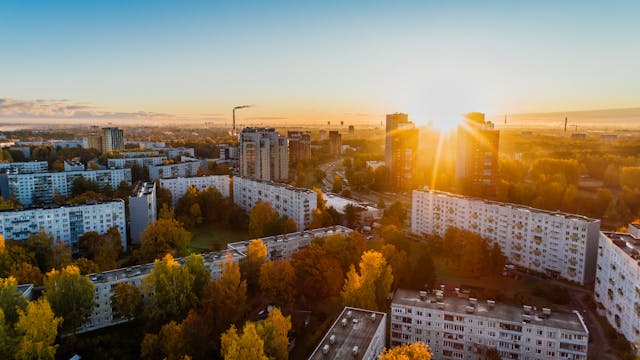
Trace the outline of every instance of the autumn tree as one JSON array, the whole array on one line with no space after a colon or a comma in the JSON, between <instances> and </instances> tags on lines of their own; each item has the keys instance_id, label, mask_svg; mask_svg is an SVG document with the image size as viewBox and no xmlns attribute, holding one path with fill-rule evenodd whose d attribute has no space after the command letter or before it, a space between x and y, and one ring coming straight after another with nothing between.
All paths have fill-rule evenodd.
<instances>
[{"instance_id":1,"label":"autumn tree","mask_svg":"<svg viewBox=\"0 0 640 360\"><path fill-rule=\"evenodd\" d=\"M264 350L269 359L284 360L288 360L288 334L292 326L290 316L284 317L279 308L274 307L270 312L267 318L257 324L256 329L259 336L264 341Z\"/></svg>"},{"instance_id":2,"label":"autumn tree","mask_svg":"<svg viewBox=\"0 0 640 360\"><path fill-rule=\"evenodd\" d=\"M45 272L49 270L47 266L51 253L51 249L54 242L53 236L52 236L41 230L41 231L35 234L30 235L24 243L24 247L27 252L31 252L35 255L35 259L42 272Z\"/></svg>"},{"instance_id":3,"label":"autumn tree","mask_svg":"<svg viewBox=\"0 0 640 360\"><path fill-rule=\"evenodd\" d=\"M271 236L279 234L295 232L297 229L294 221L286 216L280 216L270 203L261 201L258 201L250 211L249 220L249 235L253 238L259 238L265 236Z\"/></svg>"},{"instance_id":4,"label":"autumn tree","mask_svg":"<svg viewBox=\"0 0 640 360\"><path fill-rule=\"evenodd\" d=\"M158 334L146 334L141 345L141 358L146 359L153 359L160 358L168 360L182 360L187 354L188 349L183 334L183 326L173 321L171 321L163 326Z\"/></svg>"},{"instance_id":5,"label":"autumn tree","mask_svg":"<svg viewBox=\"0 0 640 360\"><path fill-rule=\"evenodd\" d=\"M358 268L359 272L352 266L347 274L347 278L341 293L344 305L367 309L376 310L383 308L385 299L391 288L393 277L391 267L389 266L381 253L374 251L367 251L362 256Z\"/></svg>"},{"instance_id":6,"label":"autumn tree","mask_svg":"<svg viewBox=\"0 0 640 360\"><path fill-rule=\"evenodd\" d=\"M18 320L18 311L25 308L26 304L26 300L18 290L18 284L15 278L10 277L8 278L0 278L0 309L3 313L7 324L12 325Z\"/></svg>"},{"instance_id":7,"label":"autumn tree","mask_svg":"<svg viewBox=\"0 0 640 360\"><path fill-rule=\"evenodd\" d=\"M196 297L196 298L200 298L204 288L210 281L211 277L209 270L205 267L204 262L202 255L196 254L191 254L184 259L183 268L191 274L194 278L192 290Z\"/></svg>"},{"instance_id":8,"label":"autumn tree","mask_svg":"<svg viewBox=\"0 0 640 360\"><path fill-rule=\"evenodd\" d=\"M64 319L63 328L67 331L72 331L84 323L93 309L94 303L93 298L94 286L86 276L81 275L79 269L75 266L71 265L59 270L55 269L47 273L44 282L45 289L44 296L51 306L55 314Z\"/></svg>"},{"instance_id":9,"label":"autumn tree","mask_svg":"<svg viewBox=\"0 0 640 360\"><path fill-rule=\"evenodd\" d=\"M344 274L340 262L332 257L328 256L326 251L320 246L315 244L311 244L292 255L292 264L296 270L297 288L300 294L304 295L307 300L314 301L320 301L339 294L341 288L344 281Z\"/></svg>"},{"instance_id":10,"label":"autumn tree","mask_svg":"<svg viewBox=\"0 0 640 360\"><path fill-rule=\"evenodd\" d=\"M19 317L15 327L16 331L19 335L19 340L14 350L14 357L21 360L40 359L54 359L57 348L54 344L58 331L58 327L63 321L63 319L55 316L49 304L46 299L42 298L27 304L26 311L18 310Z\"/></svg>"},{"instance_id":11,"label":"autumn tree","mask_svg":"<svg viewBox=\"0 0 640 360\"><path fill-rule=\"evenodd\" d=\"M355 231L353 231L346 235L339 233L322 238L317 238L312 241L321 246L326 251L327 255L332 257L340 262L342 270L346 273L351 265L356 264L360 259L367 246L367 242L363 235Z\"/></svg>"},{"instance_id":12,"label":"autumn tree","mask_svg":"<svg viewBox=\"0 0 640 360\"><path fill-rule=\"evenodd\" d=\"M125 318L131 319L137 316L142 309L142 298L140 290L134 285L126 283L121 283L116 286L111 301L112 308L116 314Z\"/></svg>"},{"instance_id":13,"label":"autumn tree","mask_svg":"<svg viewBox=\"0 0 640 360\"><path fill-rule=\"evenodd\" d=\"M260 270L261 266L266 262L267 254L267 249L262 240L260 239L254 239L249 242L246 252L246 257L241 261L240 266L241 273L247 282L247 286L250 292L254 292L258 289Z\"/></svg>"},{"instance_id":14,"label":"autumn tree","mask_svg":"<svg viewBox=\"0 0 640 360\"><path fill-rule=\"evenodd\" d=\"M88 258L81 257L74 261L73 265L79 268L81 274L85 275L88 274L96 273L100 271L100 269L96 263L91 260L87 259Z\"/></svg>"},{"instance_id":15,"label":"autumn tree","mask_svg":"<svg viewBox=\"0 0 640 360\"><path fill-rule=\"evenodd\" d=\"M391 348L392 349L385 349L380 355L378 359L381 360L429 360L432 358L429 346L425 343L421 342L416 342L409 344L405 344Z\"/></svg>"},{"instance_id":16,"label":"autumn tree","mask_svg":"<svg viewBox=\"0 0 640 360\"><path fill-rule=\"evenodd\" d=\"M332 188L332 192L336 194L340 194L342 190L342 178L338 175L334 175Z\"/></svg>"},{"instance_id":17,"label":"autumn tree","mask_svg":"<svg viewBox=\"0 0 640 360\"><path fill-rule=\"evenodd\" d=\"M42 285L43 279L43 275L39 268L27 262L20 262L13 265L10 271L10 275L16 278L20 284L33 284L37 286Z\"/></svg>"},{"instance_id":18,"label":"autumn tree","mask_svg":"<svg viewBox=\"0 0 640 360\"><path fill-rule=\"evenodd\" d=\"M296 299L296 275L295 270L290 261L286 259L281 260L265 262L260 269L259 281L261 293L270 303L281 307L285 309L291 309Z\"/></svg>"},{"instance_id":19,"label":"autumn tree","mask_svg":"<svg viewBox=\"0 0 640 360\"><path fill-rule=\"evenodd\" d=\"M244 326L241 334L238 334L235 326L233 324L221 337L221 344L222 354L225 360L268 360L268 358L265 354L264 349L264 342L258 335L256 329L255 324L251 322L247 322Z\"/></svg>"},{"instance_id":20,"label":"autumn tree","mask_svg":"<svg viewBox=\"0 0 640 360\"><path fill-rule=\"evenodd\" d=\"M150 299L145 309L149 318L160 323L164 323L171 320L179 320L185 317L189 310L195 305L197 300L196 295L193 291L194 277L186 268L181 267L169 253L162 259L155 260L153 269L149 275L145 277L142 281L143 292L150 295Z\"/></svg>"},{"instance_id":21,"label":"autumn tree","mask_svg":"<svg viewBox=\"0 0 640 360\"><path fill-rule=\"evenodd\" d=\"M191 234L183 227L181 223L171 218L161 218L147 226L141 236L141 245L139 250L137 250L136 255L140 262L149 262L168 254L177 257L188 255L187 247L191 239Z\"/></svg>"},{"instance_id":22,"label":"autumn tree","mask_svg":"<svg viewBox=\"0 0 640 360\"><path fill-rule=\"evenodd\" d=\"M47 268L52 269L60 269L70 264L71 264L72 259L70 250L66 243L65 243L59 239L53 244L50 254L47 260Z\"/></svg>"}]
</instances>

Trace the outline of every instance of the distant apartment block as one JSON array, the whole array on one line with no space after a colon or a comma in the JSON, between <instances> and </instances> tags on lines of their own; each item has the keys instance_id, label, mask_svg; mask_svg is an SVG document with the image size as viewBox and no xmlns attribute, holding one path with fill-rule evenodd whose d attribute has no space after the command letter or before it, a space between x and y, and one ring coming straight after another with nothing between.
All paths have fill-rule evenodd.
<instances>
[{"instance_id":1,"label":"distant apartment block","mask_svg":"<svg viewBox=\"0 0 640 360\"><path fill-rule=\"evenodd\" d=\"M95 170L75 171L14 174L0 174L0 189L2 196L6 199L13 197L24 206L29 206L35 203L46 203L51 201L56 195L63 196L70 196L74 180L80 177L96 182L101 190L108 185L113 189L117 189L122 181L124 181L131 185L131 169L108 169L106 170Z\"/></svg>"},{"instance_id":2,"label":"distant apartment block","mask_svg":"<svg viewBox=\"0 0 640 360\"><path fill-rule=\"evenodd\" d=\"M121 150L124 149L124 141L123 130L115 127L107 127L102 129L101 141L102 143L102 152L107 153L111 151Z\"/></svg>"},{"instance_id":3,"label":"distant apartment block","mask_svg":"<svg viewBox=\"0 0 640 360\"><path fill-rule=\"evenodd\" d=\"M88 134L84 139L84 144L82 145L86 148L90 149L92 148L97 150L101 153L103 153L102 146L103 146L102 141L102 135L97 133L90 133L92 134Z\"/></svg>"},{"instance_id":4,"label":"distant apartment block","mask_svg":"<svg viewBox=\"0 0 640 360\"><path fill-rule=\"evenodd\" d=\"M311 136L310 132L306 131L288 131L287 136L289 143L289 164L295 164L300 161L307 160L311 158Z\"/></svg>"},{"instance_id":5,"label":"distant apartment block","mask_svg":"<svg viewBox=\"0 0 640 360\"><path fill-rule=\"evenodd\" d=\"M385 148L385 163L389 173L390 184L394 189L403 190L407 190L411 188L413 183L413 169L418 150L419 132L415 127L414 123L409 120L407 114L401 113L395 113L386 115Z\"/></svg>"},{"instance_id":6,"label":"distant apartment block","mask_svg":"<svg viewBox=\"0 0 640 360\"><path fill-rule=\"evenodd\" d=\"M133 191L129 198L130 232L131 239L133 244L141 244L141 236L143 232L149 224L157 220L157 208L156 185L154 182L147 182L143 183L139 183Z\"/></svg>"},{"instance_id":7,"label":"distant apartment block","mask_svg":"<svg viewBox=\"0 0 640 360\"><path fill-rule=\"evenodd\" d=\"M329 131L329 153L333 155L341 155L342 153L342 137L339 131Z\"/></svg>"},{"instance_id":8,"label":"distant apartment block","mask_svg":"<svg viewBox=\"0 0 640 360\"><path fill-rule=\"evenodd\" d=\"M64 171L83 171L85 170L85 166L80 161L72 160L65 160L64 163Z\"/></svg>"},{"instance_id":9,"label":"distant apartment block","mask_svg":"<svg viewBox=\"0 0 640 360\"><path fill-rule=\"evenodd\" d=\"M122 237L122 246L126 251L126 223L124 201L119 200L104 202L89 202L85 204L62 206L51 206L28 209L0 211L0 233L6 240L25 241L30 235L38 233L41 229L52 236L55 240L59 239L71 247L77 245L78 238L86 232L95 231L102 234L112 227L117 227Z\"/></svg>"},{"instance_id":10,"label":"distant apartment block","mask_svg":"<svg viewBox=\"0 0 640 360\"><path fill-rule=\"evenodd\" d=\"M350 307L345 307L341 313L334 322L308 359L311 360L340 360L344 359L367 360L378 359L379 355L383 352L386 342L386 323L387 315L386 313Z\"/></svg>"},{"instance_id":11,"label":"distant apartment block","mask_svg":"<svg viewBox=\"0 0 640 360\"><path fill-rule=\"evenodd\" d=\"M178 148L160 147L154 147L152 149L161 153L165 155L167 158L172 159L178 158L182 156L195 157L195 148L186 148L182 147Z\"/></svg>"},{"instance_id":12,"label":"distant apartment block","mask_svg":"<svg viewBox=\"0 0 640 360\"><path fill-rule=\"evenodd\" d=\"M280 136L274 128L244 128L239 135L239 140L240 176L248 178L271 181L286 181L288 178L289 165L288 144L288 140L285 136Z\"/></svg>"},{"instance_id":13,"label":"distant apartment block","mask_svg":"<svg viewBox=\"0 0 640 360\"><path fill-rule=\"evenodd\" d=\"M138 157L112 158L107 158L107 168L130 168L134 166L147 167L155 165L162 165L168 158L164 156L143 156Z\"/></svg>"},{"instance_id":14,"label":"distant apartment block","mask_svg":"<svg viewBox=\"0 0 640 360\"><path fill-rule=\"evenodd\" d=\"M344 215L347 211L347 207L352 206L356 211L356 222L360 225L372 225L372 223L382 218L384 211L373 206L367 203L359 202L355 200L330 193L324 193L324 198L327 207L332 207L337 210L340 214Z\"/></svg>"},{"instance_id":15,"label":"distant apartment block","mask_svg":"<svg viewBox=\"0 0 640 360\"><path fill-rule=\"evenodd\" d=\"M229 144L220 144L218 145L219 155L219 159L225 161L229 161L238 160L238 146L234 146Z\"/></svg>"},{"instance_id":16,"label":"distant apartment block","mask_svg":"<svg viewBox=\"0 0 640 360\"><path fill-rule=\"evenodd\" d=\"M632 345L636 353L640 353L640 224L629 224L629 233L604 232L600 234L598 256L594 294L598 313L606 318L613 328L624 336Z\"/></svg>"},{"instance_id":17,"label":"distant apartment block","mask_svg":"<svg viewBox=\"0 0 640 360\"><path fill-rule=\"evenodd\" d=\"M127 140L129 141L125 141L125 145L132 145L136 146L140 148L162 148L166 147L166 143L162 141L143 141Z\"/></svg>"},{"instance_id":18,"label":"distant apartment block","mask_svg":"<svg viewBox=\"0 0 640 360\"><path fill-rule=\"evenodd\" d=\"M477 196L495 196L498 174L499 131L494 129L494 123L485 121L485 113L474 112L465 115L465 121L458 127L457 140L456 179L460 186L466 187L467 192Z\"/></svg>"},{"instance_id":19,"label":"distant apartment block","mask_svg":"<svg viewBox=\"0 0 640 360\"><path fill-rule=\"evenodd\" d=\"M600 225L600 221L578 215L542 210L520 205L496 202L438 191L422 190L414 190L412 197L411 227L413 232L444 236L447 228L452 227L473 232L501 246L503 253L511 263L529 269L582 284L594 282Z\"/></svg>"},{"instance_id":20,"label":"distant apartment block","mask_svg":"<svg viewBox=\"0 0 640 360\"><path fill-rule=\"evenodd\" d=\"M175 162L177 163L168 164L152 165L148 166L150 180L153 181L160 179L165 179L183 177L193 177L198 175L198 172L202 165L202 161L194 160L195 161Z\"/></svg>"},{"instance_id":21,"label":"distant apartment block","mask_svg":"<svg viewBox=\"0 0 640 360\"><path fill-rule=\"evenodd\" d=\"M537 309L530 306L517 306L501 304L491 300L482 301L472 298L462 298L455 296L445 296L440 290L434 295L429 295L425 292L398 289L393 297L390 314L391 332L390 342L392 347L415 342L426 342L430 347L434 359L485 359L492 348L498 351L502 359L539 360L586 360L588 352L589 332L581 315L577 310L570 313L553 311L547 308Z\"/></svg>"},{"instance_id":22,"label":"distant apartment block","mask_svg":"<svg viewBox=\"0 0 640 360\"><path fill-rule=\"evenodd\" d=\"M217 189L223 197L230 197L230 177L227 175L209 175L211 176L184 177L168 179L159 179L160 186L169 190L172 196L172 206L176 205L177 201L185 195L190 187L194 186L199 192L211 187Z\"/></svg>"},{"instance_id":23,"label":"distant apartment block","mask_svg":"<svg viewBox=\"0 0 640 360\"><path fill-rule=\"evenodd\" d=\"M13 173L39 173L48 171L48 165L47 161L32 161L28 162L0 162L0 172Z\"/></svg>"},{"instance_id":24,"label":"distant apartment block","mask_svg":"<svg viewBox=\"0 0 640 360\"><path fill-rule=\"evenodd\" d=\"M284 259L290 259L292 255L301 249L310 245L313 239L327 237L338 234L347 235L354 230L343 226L328 227L272 236L268 237L264 237L260 239L267 248L267 260L274 261ZM247 248L251 240L247 240L239 242L231 243L226 246L229 249L246 255Z\"/></svg>"},{"instance_id":25,"label":"distant apartment block","mask_svg":"<svg viewBox=\"0 0 640 360\"><path fill-rule=\"evenodd\" d=\"M311 221L312 213L317 207L317 197L315 192L311 190L302 188L298 188L282 184L239 177L233 177L233 192L234 202L244 210L249 211L258 201L269 202L273 207L281 216L285 215L293 219L298 231L307 229Z\"/></svg>"}]
</instances>

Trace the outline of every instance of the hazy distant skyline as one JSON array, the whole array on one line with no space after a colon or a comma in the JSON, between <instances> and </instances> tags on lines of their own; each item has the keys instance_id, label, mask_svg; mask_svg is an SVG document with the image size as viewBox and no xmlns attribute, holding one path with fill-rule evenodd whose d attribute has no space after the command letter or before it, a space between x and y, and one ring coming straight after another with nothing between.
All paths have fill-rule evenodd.
<instances>
[{"instance_id":1,"label":"hazy distant skyline","mask_svg":"<svg viewBox=\"0 0 640 360\"><path fill-rule=\"evenodd\" d=\"M232 106L247 103L257 105L243 111L241 116L252 121L331 122L376 121L383 114L398 111L407 112L419 124L449 122L468 110L494 114L640 107L640 50L638 46L640 2L539 1L533 2L494 1L461 1L451 2L323 1L293 2L249 1L215 2L114 1L104 2L58 1L21 1L4 3L0 12L0 31L4 36L0 61L0 118L16 120L31 118L159 119L229 121Z\"/></svg>"}]
</instances>

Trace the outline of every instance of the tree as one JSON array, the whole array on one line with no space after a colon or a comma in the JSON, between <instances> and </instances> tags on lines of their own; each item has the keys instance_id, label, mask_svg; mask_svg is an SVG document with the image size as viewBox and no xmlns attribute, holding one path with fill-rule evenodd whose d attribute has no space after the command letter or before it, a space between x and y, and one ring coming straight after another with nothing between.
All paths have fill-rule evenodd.
<instances>
[{"instance_id":1,"label":"tree","mask_svg":"<svg viewBox=\"0 0 640 360\"><path fill-rule=\"evenodd\" d=\"M28 252L33 252L38 265L39 265L41 271L45 272L49 270L47 267L48 260L51 253L51 248L54 241L52 236L48 234L42 230L35 234L30 235L28 239L24 242L25 248Z\"/></svg>"},{"instance_id":2,"label":"tree","mask_svg":"<svg viewBox=\"0 0 640 360\"><path fill-rule=\"evenodd\" d=\"M257 333L264 342L264 352L270 359L283 360L288 360L288 334L292 326L290 316L284 317L279 308L275 307L271 311L266 319L257 324Z\"/></svg>"},{"instance_id":3,"label":"tree","mask_svg":"<svg viewBox=\"0 0 640 360\"><path fill-rule=\"evenodd\" d=\"M6 322L4 313L0 308L0 358L7 359L12 355L12 347L11 330Z\"/></svg>"},{"instance_id":4,"label":"tree","mask_svg":"<svg viewBox=\"0 0 640 360\"><path fill-rule=\"evenodd\" d=\"M407 217L407 209L401 202L397 201L390 205L387 209L385 209L383 218L381 219L381 223L385 225L394 225L402 228L406 221Z\"/></svg>"},{"instance_id":5,"label":"tree","mask_svg":"<svg viewBox=\"0 0 640 360\"><path fill-rule=\"evenodd\" d=\"M200 298L204 288L210 281L211 276L209 270L205 267L204 262L202 255L196 254L190 254L185 260L183 264L183 268L191 274L194 278L193 287L193 291L196 296L196 298Z\"/></svg>"},{"instance_id":6,"label":"tree","mask_svg":"<svg viewBox=\"0 0 640 360\"><path fill-rule=\"evenodd\" d=\"M100 193L100 188L97 182L90 180L85 179L83 176L79 176L73 180L71 188L71 192L72 196L77 196L90 191L96 193Z\"/></svg>"},{"instance_id":7,"label":"tree","mask_svg":"<svg viewBox=\"0 0 640 360\"><path fill-rule=\"evenodd\" d=\"M356 264L359 260L367 247L366 239L358 232L354 231L346 235L340 234L336 234L323 238L317 238L313 240L326 251L327 255L332 257L340 262L343 272L346 273L351 265Z\"/></svg>"},{"instance_id":8,"label":"tree","mask_svg":"<svg viewBox=\"0 0 640 360\"><path fill-rule=\"evenodd\" d=\"M157 180L156 183L156 199L157 211L159 212L160 209L165 205L169 208L172 204L172 195L170 190L161 186L159 180Z\"/></svg>"},{"instance_id":9,"label":"tree","mask_svg":"<svg viewBox=\"0 0 640 360\"><path fill-rule=\"evenodd\" d=\"M250 241L249 245L247 246L246 257L240 262L240 268L244 278L247 282L248 289L252 292L258 289L260 270L261 266L265 263L267 255L267 249L262 240L258 239L255 239Z\"/></svg>"},{"instance_id":10,"label":"tree","mask_svg":"<svg viewBox=\"0 0 640 360\"><path fill-rule=\"evenodd\" d=\"M8 325L13 325L18 319L18 311L24 309L26 305L26 300L18 290L18 284L15 278L10 277L8 278L0 278L0 308L4 315L4 319Z\"/></svg>"},{"instance_id":11,"label":"tree","mask_svg":"<svg viewBox=\"0 0 640 360\"><path fill-rule=\"evenodd\" d=\"M225 360L268 360L268 358L264 352L264 342L258 335L256 329L255 324L251 322L247 322L244 326L242 334L238 334L236 328L233 324L231 328L222 334L221 341L222 354Z\"/></svg>"},{"instance_id":12,"label":"tree","mask_svg":"<svg viewBox=\"0 0 640 360\"><path fill-rule=\"evenodd\" d=\"M429 346L425 343L421 342L415 342L417 343L405 344L389 349L385 349L378 359L381 360L431 360L431 354Z\"/></svg>"},{"instance_id":13,"label":"tree","mask_svg":"<svg viewBox=\"0 0 640 360\"><path fill-rule=\"evenodd\" d=\"M261 293L270 303L281 307L285 309L292 309L296 296L296 277L295 270L290 261L286 259L281 260L265 262L260 269L259 281Z\"/></svg>"},{"instance_id":14,"label":"tree","mask_svg":"<svg viewBox=\"0 0 640 360\"><path fill-rule=\"evenodd\" d=\"M162 260L155 260L153 269L149 275L142 280L143 293L150 295L150 299L145 309L149 317L159 323L163 323L173 320L179 320L183 319L191 308L195 306L197 299L193 291L194 277L186 268L181 267L170 254L166 254Z\"/></svg>"},{"instance_id":15,"label":"tree","mask_svg":"<svg viewBox=\"0 0 640 360\"><path fill-rule=\"evenodd\" d=\"M178 257L187 255L188 251L187 247L191 238L191 234L183 227L181 223L171 218L162 218L148 225L141 235L141 246L136 255L140 262L149 262L168 254Z\"/></svg>"},{"instance_id":16,"label":"tree","mask_svg":"<svg viewBox=\"0 0 640 360\"><path fill-rule=\"evenodd\" d=\"M332 188L332 192L336 194L342 193L341 192L343 188L342 185L342 178L338 175L334 175L333 183Z\"/></svg>"},{"instance_id":17,"label":"tree","mask_svg":"<svg viewBox=\"0 0 640 360\"><path fill-rule=\"evenodd\" d=\"M53 316L55 315L46 299L42 298L38 300L30 302L27 306L26 311L18 310L19 317L16 326L16 332L21 335L19 342L16 346L14 355L16 359L26 360L37 359L54 359L57 347L54 343L58 332L57 328L63 322L62 318Z\"/></svg>"},{"instance_id":18,"label":"tree","mask_svg":"<svg viewBox=\"0 0 640 360\"><path fill-rule=\"evenodd\" d=\"M392 270L381 253L374 251L367 251L362 256L358 267L359 274L353 265L347 274L347 278L341 294L345 305L367 309L376 310L383 308L385 299L390 290L393 280Z\"/></svg>"},{"instance_id":19,"label":"tree","mask_svg":"<svg viewBox=\"0 0 640 360\"><path fill-rule=\"evenodd\" d=\"M52 269L60 269L70 264L71 262L71 252L68 246L62 241L58 239L54 244L52 248L49 256L47 262L47 268Z\"/></svg>"},{"instance_id":20,"label":"tree","mask_svg":"<svg viewBox=\"0 0 640 360\"><path fill-rule=\"evenodd\" d=\"M94 262L86 258L82 257L73 262L73 265L79 268L81 274L85 275L99 272L100 270L97 264Z\"/></svg>"},{"instance_id":21,"label":"tree","mask_svg":"<svg viewBox=\"0 0 640 360\"><path fill-rule=\"evenodd\" d=\"M292 255L292 265L294 266L297 280L297 288L300 294L304 295L309 300L316 301L320 301L329 297L338 295L344 281L344 274L340 262L332 257L328 256L326 251L320 245L312 244L300 250Z\"/></svg>"},{"instance_id":22,"label":"tree","mask_svg":"<svg viewBox=\"0 0 640 360\"><path fill-rule=\"evenodd\" d=\"M267 228L273 221L273 219L279 218L279 215L275 209L268 202L258 201L253 207L250 212L249 219L249 236L252 238L258 238L267 235Z\"/></svg>"},{"instance_id":23,"label":"tree","mask_svg":"<svg viewBox=\"0 0 640 360\"><path fill-rule=\"evenodd\" d=\"M37 286L41 285L43 280L43 275L39 268L27 262L21 262L14 264L11 268L10 275L16 278L19 284L33 284Z\"/></svg>"},{"instance_id":24,"label":"tree","mask_svg":"<svg viewBox=\"0 0 640 360\"><path fill-rule=\"evenodd\" d=\"M100 236L99 243L94 246L92 253L93 257L92 258L97 264L101 271L111 270L118 267L117 259L123 250L121 234L115 225L107 230L108 231Z\"/></svg>"},{"instance_id":25,"label":"tree","mask_svg":"<svg viewBox=\"0 0 640 360\"><path fill-rule=\"evenodd\" d=\"M115 286L113 297L111 299L111 304L114 311L117 314L128 319L131 319L137 316L140 312L142 308L142 297L139 289L134 285L126 283L121 283Z\"/></svg>"},{"instance_id":26,"label":"tree","mask_svg":"<svg viewBox=\"0 0 640 360\"><path fill-rule=\"evenodd\" d=\"M141 358L148 359L155 359L160 358L170 360L176 360L185 359L188 349L183 335L184 327L174 321L172 321L162 326L159 334L146 334L141 345Z\"/></svg>"},{"instance_id":27,"label":"tree","mask_svg":"<svg viewBox=\"0 0 640 360\"><path fill-rule=\"evenodd\" d=\"M47 273L44 282L45 289L44 296L51 306L55 314L64 319L63 328L68 331L72 331L81 326L91 313L94 306L93 296L94 292L94 286L86 276L81 275L79 269L75 266L71 265L59 270L55 269Z\"/></svg>"}]
</instances>

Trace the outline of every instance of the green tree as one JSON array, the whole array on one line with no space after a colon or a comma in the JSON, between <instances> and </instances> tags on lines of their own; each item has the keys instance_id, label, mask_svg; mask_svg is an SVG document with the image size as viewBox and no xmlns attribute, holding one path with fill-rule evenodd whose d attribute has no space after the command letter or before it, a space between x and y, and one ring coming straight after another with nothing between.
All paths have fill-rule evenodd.
<instances>
[{"instance_id":1,"label":"green tree","mask_svg":"<svg viewBox=\"0 0 640 360\"><path fill-rule=\"evenodd\" d=\"M211 276L209 270L205 267L204 262L202 255L196 254L192 254L187 256L183 264L183 268L191 274L194 278L193 287L193 291L197 299L201 296L204 288L210 281Z\"/></svg>"},{"instance_id":2,"label":"green tree","mask_svg":"<svg viewBox=\"0 0 640 360\"><path fill-rule=\"evenodd\" d=\"M19 318L15 328L20 337L15 349L14 355L16 359L24 360L39 359L54 359L57 348L54 344L58 331L58 326L63 322L62 318L53 316L55 315L46 299L42 298L38 300L30 302L27 306L26 311L19 310Z\"/></svg>"},{"instance_id":3,"label":"green tree","mask_svg":"<svg viewBox=\"0 0 640 360\"><path fill-rule=\"evenodd\" d=\"M126 283L121 283L115 286L113 297L111 299L111 304L114 311L117 314L128 319L132 319L138 315L142 309L142 298L140 290L134 285Z\"/></svg>"},{"instance_id":4,"label":"green tree","mask_svg":"<svg viewBox=\"0 0 640 360\"><path fill-rule=\"evenodd\" d=\"M51 250L54 240L52 236L48 234L41 230L36 234L31 234L24 244L26 252L32 252L35 256L36 261L42 272L48 271L47 265L49 258L51 254Z\"/></svg>"},{"instance_id":5,"label":"green tree","mask_svg":"<svg viewBox=\"0 0 640 360\"><path fill-rule=\"evenodd\" d=\"M94 286L86 276L81 275L79 269L75 266L71 265L59 270L55 269L47 273L44 282L45 289L44 294L45 298L51 306L56 315L64 319L63 328L67 331L73 331L78 327L82 325L91 313L94 306L93 296L94 292Z\"/></svg>"},{"instance_id":6,"label":"green tree","mask_svg":"<svg viewBox=\"0 0 640 360\"><path fill-rule=\"evenodd\" d=\"M159 181L160 180L156 181L156 200L157 210L159 214L160 209L165 205L168 207L172 207L172 195L170 190L161 186Z\"/></svg>"},{"instance_id":7,"label":"green tree","mask_svg":"<svg viewBox=\"0 0 640 360\"><path fill-rule=\"evenodd\" d=\"M171 218L162 218L152 223L143 231L141 238L141 247L136 251L136 256L140 262L149 262L168 254L178 257L187 255L188 251L187 247L191 238L191 234L183 227L181 223Z\"/></svg>"}]
</instances>

